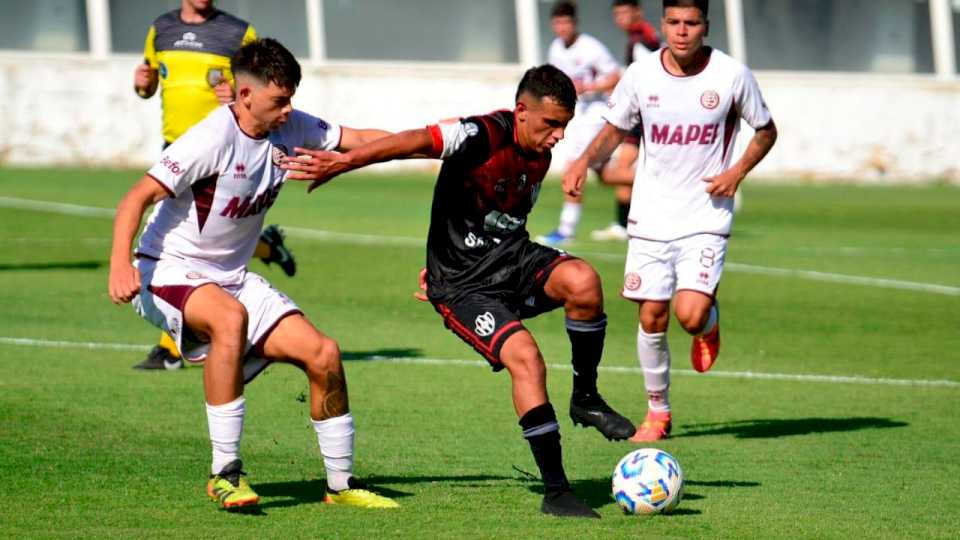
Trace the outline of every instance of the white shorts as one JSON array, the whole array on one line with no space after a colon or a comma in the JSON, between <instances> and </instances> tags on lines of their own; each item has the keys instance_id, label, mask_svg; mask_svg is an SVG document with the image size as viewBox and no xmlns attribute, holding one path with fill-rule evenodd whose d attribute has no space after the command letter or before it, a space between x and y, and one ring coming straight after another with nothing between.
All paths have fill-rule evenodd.
<instances>
[{"instance_id":1,"label":"white shorts","mask_svg":"<svg viewBox=\"0 0 960 540\"><path fill-rule=\"evenodd\" d=\"M677 290L691 290L714 296L722 274L728 238L712 234L700 234L667 242L633 238L629 240L622 295L628 299L636 301L670 301Z\"/></svg>"},{"instance_id":2,"label":"white shorts","mask_svg":"<svg viewBox=\"0 0 960 540\"><path fill-rule=\"evenodd\" d=\"M215 283L239 301L247 311L248 317L244 379L248 383L267 366L268 362L262 358L262 346L268 336L281 320L288 316L302 313L298 307L285 295L271 286L265 279L253 272L246 272L241 283L224 285L193 270L184 261L137 258L136 265L141 275L141 292L131 303L139 316L171 335L185 359L194 362L202 362L210 346L184 326L183 309L191 293L204 284Z\"/></svg>"}]
</instances>

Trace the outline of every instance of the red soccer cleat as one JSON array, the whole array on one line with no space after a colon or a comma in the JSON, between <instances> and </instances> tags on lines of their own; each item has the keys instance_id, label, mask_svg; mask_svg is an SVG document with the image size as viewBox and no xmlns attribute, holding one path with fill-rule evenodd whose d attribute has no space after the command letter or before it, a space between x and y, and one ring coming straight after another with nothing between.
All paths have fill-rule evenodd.
<instances>
[{"instance_id":1,"label":"red soccer cleat","mask_svg":"<svg viewBox=\"0 0 960 540\"><path fill-rule=\"evenodd\" d=\"M638 443L642 443L660 440L668 438L672 427L671 412L658 412L648 411L645 421L638 427L635 435L628 440L631 442Z\"/></svg>"},{"instance_id":2,"label":"red soccer cleat","mask_svg":"<svg viewBox=\"0 0 960 540\"><path fill-rule=\"evenodd\" d=\"M718 322L710 332L701 336L694 336L691 349L691 362L694 369L701 373L710 370L716 361L719 354L720 344L720 333L719 324Z\"/></svg>"}]
</instances>

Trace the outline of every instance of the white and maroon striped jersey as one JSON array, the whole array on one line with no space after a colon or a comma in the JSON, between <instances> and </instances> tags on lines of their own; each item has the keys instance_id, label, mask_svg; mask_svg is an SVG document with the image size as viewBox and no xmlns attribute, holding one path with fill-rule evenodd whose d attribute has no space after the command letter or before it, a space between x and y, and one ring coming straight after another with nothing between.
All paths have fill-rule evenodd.
<instances>
[{"instance_id":1,"label":"white and maroon striped jersey","mask_svg":"<svg viewBox=\"0 0 960 540\"><path fill-rule=\"evenodd\" d=\"M341 128L298 110L293 111L284 125L260 139L251 138L241 130L230 107L225 105L216 109L164 150L160 159L148 172L171 196L156 205L140 238L136 253L159 259L174 258L187 261L199 272L221 283L233 283L242 280L246 264L254 252L266 212L274 203L286 178L286 171L280 168L281 158L292 154L294 147L334 150L340 145Z\"/></svg>"},{"instance_id":2,"label":"white and maroon striped jersey","mask_svg":"<svg viewBox=\"0 0 960 540\"><path fill-rule=\"evenodd\" d=\"M619 71L620 67L606 46L590 35L581 33L573 44L568 49L560 38L555 38L550 46L548 54L548 63L553 65L562 71L574 81L585 84L595 82ZM589 92L579 96L576 114L582 114L595 105L606 103L608 93Z\"/></svg>"},{"instance_id":3,"label":"white and maroon striped jersey","mask_svg":"<svg viewBox=\"0 0 960 540\"><path fill-rule=\"evenodd\" d=\"M741 118L755 129L768 125L772 119L754 76L747 67L716 49L711 50L709 61L700 73L683 77L671 75L663 65L664 50L641 58L628 68L612 95L604 115L608 122L623 130L630 130L638 121L642 123L644 147L642 166L638 166L633 189L628 231L632 237L666 241L702 233L728 235L732 226L733 198L712 197L705 191L708 185L704 180L729 168L733 160L732 153Z\"/></svg>"}]
</instances>

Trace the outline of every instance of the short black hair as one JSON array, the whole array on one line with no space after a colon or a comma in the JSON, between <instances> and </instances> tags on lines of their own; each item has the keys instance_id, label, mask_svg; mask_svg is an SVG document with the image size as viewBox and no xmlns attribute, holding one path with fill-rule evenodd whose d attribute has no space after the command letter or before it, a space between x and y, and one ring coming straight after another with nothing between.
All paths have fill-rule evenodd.
<instances>
[{"instance_id":1,"label":"short black hair","mask_svg":"<svg viewBox=\"0 0 960 540\"><path fill-rule=\"evenodd\" d=\"M527 93L538 99L550 98L571 111L575 109L577 98L575 87L571 79L563 72L555 66L547 64L528 69L519 84L516 96L518 103L522 94Z\"/></svg>"},{"instance_id":2,"label":"short black hair","mask_svg":"<svg viewBox=\"0 0 960 540\"><path fill-rule=\"evenodd\" d=\"M562 17L570 17L576 19L577 17L577 6L575 2L571 1L558 1L553 6L551 10L551 18Z\"/></svg>"},{"instance_id":3,"label":"short black hair","mask_svg":"<svg viewBox=\"0 0 960 540\"><path fill-rule=\"evenodd\" d=\"M294 55L277 40L270 38L260 38L240 48L231 59L231 69L235 77L241 73L251 75L265 84L272 82L279 87L289 90L296 90L301 80L301 68Z\"/></svg>"},{"instance_id":4,"label":"short black hair","mask_svg":"<svg viewBox=\"0 0 960 540\"><path fill-rule=\"evenodd\" d=\"M638 0L613 0L612 7L617 8L615 7L625 6L640 7L640 4Z\"/></svg>"},{"instance_id":5,"label":"short black hair","mask_svg":"<svg viewBox=\"0 0 960 540\"><path fill-rule=\"evenodd\" d=\"M709 12L709 0L663 0L663 11L670 7L695 7L700 9L703 15L703 18L706 19Z\"/></svg>"}]
</instances>

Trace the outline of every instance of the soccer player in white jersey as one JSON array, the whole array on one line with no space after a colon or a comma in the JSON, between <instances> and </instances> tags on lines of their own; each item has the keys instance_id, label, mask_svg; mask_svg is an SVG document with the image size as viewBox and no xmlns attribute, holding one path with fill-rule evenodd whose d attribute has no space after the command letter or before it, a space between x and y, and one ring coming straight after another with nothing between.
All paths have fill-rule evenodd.
<instances>
[{"instance_id":1,"label":"soccer player in white jersey","mask_svg":"<svg viewBox=\"0 0 960 540\"><path fill-rule=\"evenodd\" d=\"M715 296L722 271L732 222L734 195L747 174L764 158L776 141L777 130L751 70L719 51L703 44L708 31L708 0L663 0L662 29L668 47L630 65L612 96L605 117L608 123L563 179L564 190L574 194L581 191L589 163L608 155L637 121L642 121L645 153L634 183L628 231L630 235L622 296L639 303L638 358L643 369L648 400L648 415L632 440L636 442L656 440L668 437L672 423L668 393L670 358L666 337L671 299L678 322L694 337L690 357L695 370L705 372L716 362L720 344L719 314ZM756 131L744 152L735 162L732 153L741 118Z\"/></svg>"},{"instance_id":2,"label":"soccer player in white jersey","mask_svg":"<svg viewBox=\"0 0 960 540\"><path fill-rule=\"evenodd\" d=\"M557 67L573 80L578 97L575 115L566 131L567 155L574 157L581 155L605 123L603 116L607 99L620 78L620 67L606 46L594 37L579 31L576 5L569 1L559 1L553 7L551 13L551 25L556 37L549 48L548 63ZM557 229L536 239L539 242L555 246L567 243L574 238L582 213L582 195L566 194ZM601 173L605 160L590 164L599 176Z\"/></svg>"},{"instance_id":3,"label":"soccer player in white jersey","mask_svg":"<svg viewBox=\"0 0 960 540\"><path fill-rule=\"evenodd\" d=\"M161 158L120 201L115 219L108 294L116 304L132 301L139 315L170 334L185 355L205 355L204 386L212 456L211 475L206 488L209 496L228 509L257 504L260 499L243 476L239 447L245 411L244 387L271 362L291 363L306 372L310 387L310 413L327 473L326 503L382 508L398 506L394 501L371 492L352 475L354 422L349 409L345 377L337 342L317 330L291 300L245 267L255 248L265 216L287 179L280 163L296 147L350 149L389 134L378 130L357 130L334 125L293 108L290 102L302 75L294 55L273 39L262 39L242 47L230 60L236 87L236 102L218 108L164 150ZM134 253L136 260L131 264L131 245L146 208L156 204Z\"/></svg>"}]
</instances>

